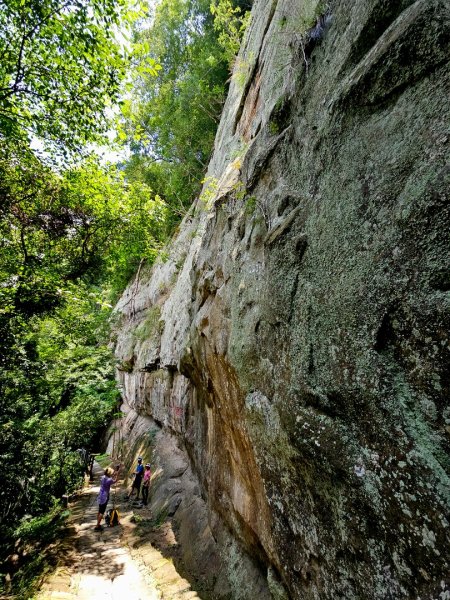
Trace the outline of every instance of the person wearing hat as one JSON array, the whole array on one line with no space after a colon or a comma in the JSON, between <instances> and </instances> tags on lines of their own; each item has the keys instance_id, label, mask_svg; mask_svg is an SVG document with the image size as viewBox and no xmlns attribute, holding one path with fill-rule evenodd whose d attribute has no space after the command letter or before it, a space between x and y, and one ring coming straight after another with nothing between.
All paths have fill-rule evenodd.
<instances>
[{"instance_id":1,"label":"person wearing hat","mask_svg":"<svg viewBox=\"0 0 450 600\"><path fill-rule=\"evenodd\" d=\"M142 500L144 505L147 506L148 502L149 487L150 483L151 473L151 467L149 463L148 462L145 466L144 477L143 475L142 496Z\"/></svg>"},{"instance_id":2,"label":"person wearing hat","mask_svg":"<svg viewBox=\"0 0 450 600\"><path fill-rule=\"evenodd\" d=\"M126 500L130 499L133 494L133 492L135 489L137 493L136 498L138 501L140 493L142 480L144 472L144 467L142 464L142 457L138 457L137 461L137 465L135 470L133 474L134 478L130 492L125 498Z\"/></svg>"},{"instance_id":3,"label":"person wearing hat","mask_svg":"<svg viewBox=\"0 0 450 600\"><path fill-rule=\"evenodd\" d=\"M119 473L120 465L117 465L115 469L109 468L109 467L105 469L104 474L101 478L100 483L100 491L97 499L98 505L97 523L94 529L97 531L102 531L103 529L101 522L104 516L109 499L111 486L116 483Z\"/></svg>"}]
</instances>

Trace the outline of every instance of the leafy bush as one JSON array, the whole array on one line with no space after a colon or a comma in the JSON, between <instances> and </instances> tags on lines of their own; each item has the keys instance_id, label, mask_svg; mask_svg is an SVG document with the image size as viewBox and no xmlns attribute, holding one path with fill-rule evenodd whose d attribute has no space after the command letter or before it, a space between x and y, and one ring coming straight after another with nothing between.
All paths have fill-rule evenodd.
<instances>
[{"instance_id":1,"label":"leafy bush","mask_svg":"<svg viewBox=\"0 0 450 600\"><path fill-rule=\"evenodd\" d=\"M69 516L69 511L62 508L59 503L55 501L47 513L38 517L24 517L14 532L14 539L22 541L22 544L31 542L43 545L52 541L59 532L61 526L65 525L66 518Z\"/></svg>"}]
</instances>

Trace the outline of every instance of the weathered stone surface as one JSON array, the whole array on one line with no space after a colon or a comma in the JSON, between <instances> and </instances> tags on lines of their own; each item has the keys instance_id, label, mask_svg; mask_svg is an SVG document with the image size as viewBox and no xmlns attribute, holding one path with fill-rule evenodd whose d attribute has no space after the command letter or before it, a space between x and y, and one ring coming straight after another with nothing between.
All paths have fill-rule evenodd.
<instances>
[{"instance_id":1,"label":"weathered stone surface","mask_svg":"<svg viewBox=\"0 0 450 600\"><path fill-rule=\"evenodd\" d=\"M151 417L140 415L130 409L122 425L122 433L127 446L132 451L123 455L126 467L131 471L136 458L139 454L153 465L149 497L149 507L155 532L161 527L165 531L156 537L164 539L164 545L178 550L170 553L170 560L175 565L177 572L183 575L201 595L204 600L219 598L238 598L259 597L263 600L270 600L270 595L260 568L228 530L215 510L202 496L202 491L197 478L192 470L190 462L179 437L170 433L170 428L161 429ZM162 569L167 568L167 561L156 564L152 558L152 565ZM135 543L140 548L143 539L141 534ZM152 552L150 546L146 550L147 554ZM165 549L157 547L164 554Z\"/></svg>"},{"instance_id":2,"label":"weathered stone surface","mask_svg":"<svg viewBox=\"0 0 450 600\"><path fill-rule=\"evenodd\" d=\"M444 0L347 0L339 1L261 0L254 3L252 24L238 59L210 165L208 192L185 220L165 262L137 278L120 300L117 350L128 425L135 414L150 414L168 434L178 436L178 451L185 453L193 488L163 488L183 498L174 514L186 541L197 523L208 523L219 581L213 590L218 597L247 598L263 597L385 599L450 597L448 537L450 516L449 285L449 79L450 4ZM206 502L202 509L189 519L189 496ZM191 566L200 574L202 559L191 555Z\"/></svg>"}]
</instances>

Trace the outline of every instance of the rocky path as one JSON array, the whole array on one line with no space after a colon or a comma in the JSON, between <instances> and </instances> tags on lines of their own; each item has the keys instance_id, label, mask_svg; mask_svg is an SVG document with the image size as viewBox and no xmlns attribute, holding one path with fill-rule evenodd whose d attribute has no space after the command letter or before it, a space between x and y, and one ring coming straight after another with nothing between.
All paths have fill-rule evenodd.
<instances>
[{"instance_id":1,"label":"rocky path","mask_svg":"<svg viewBox=\"0 0 450 600\"><path fill-rule=\"evenodd\" d=\"M71 513L68 536L61 544L58 568L48 577L35 598L39 600L175 600L186 600L200 597L191 588L189 582L180 576L170 558L165 558L161 552L143 537L136 532L136 526L133 522L133 509L130 503L118 502L118 506L121 516L121 526L106 528L101 532L94 531L97 511L96 499L99 490L98 483L103 470L96 464L94 470L94 478L95 484L85 489L80 498L70 507ZM119 489L117 495L118 499L123 497L124 491Z\"/></svg>"}]
</instances>

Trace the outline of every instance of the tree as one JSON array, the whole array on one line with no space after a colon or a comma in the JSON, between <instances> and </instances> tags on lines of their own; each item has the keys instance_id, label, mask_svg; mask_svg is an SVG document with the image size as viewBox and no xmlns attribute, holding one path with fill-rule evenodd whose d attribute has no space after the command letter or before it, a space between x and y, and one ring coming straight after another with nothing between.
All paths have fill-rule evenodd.
<instances>
[{"instance_id":1,"label":"tree","mask_svg":"<svg viewBox=\"0 0 450 600\"><path fill-rule=\"evenodd\" d=\"M137 178L149 184L177 214L184 214L201 187L201 182L207 167L222 109L229 76L229 58L236 50L237 39L242 35L243 28L236 29L241 10L229 2L223 7L223 0L217 6L217 21L211 12L210 0L162 0L156 9L152 24L140 23L135 27L135 43L140 45L142 57L150 57L162 67L156 78L138 70L134 74L132 95L123 105L122 138L127 141L134 156L125 167L129 178ZM225 35L218 36L231 18L234 29L233 48L224 54Z\"/></svg>"},{"instance_id":2,"label":"tree","mask_svg":"<svg viewBox=\"0 0 450 600\"><path fill-rule=\"evenodd\" d=\"M114 35L115 29L127 13L126 0L0 0L0 139L4 142L32 135L57 145L62 153L79 149L87 142L106 129L105 109L118 99L126 64L124 55Z\"/></svg>"},{"instance_id":3,"label":"tree","mask_svg":"<svg viewBox=\"0 0 450 600\"><path fill-rule=\"evenodd\" d=\"M93 160L69 162L61 159L87 153L87 143L97 140L106 129L108 107L117 100L127 61L114 38L114 28L127 14L126 0L0 0L0 470L3 479L0 488L0 564L12 546L14 532L25 514L38 518L53 505L53 498L72 488L81 472L75 451L80 445L90 445L106 423L117 399L107 333L99 331L109 311L103 309L105 292L98 288L122 270L110 271L114 254L124 257L125 249L119 251L122 233L143 220L140 208L152 197L143 184L128 187L116 169L103 169ZM160 227L155 235L142 225L142 235L136 235L134 252L146 256L159 241ZM31 147L37 144L46 149L45 158ZM16 530L28 529L29 520Z\"/></svg>"}]
</instances>

